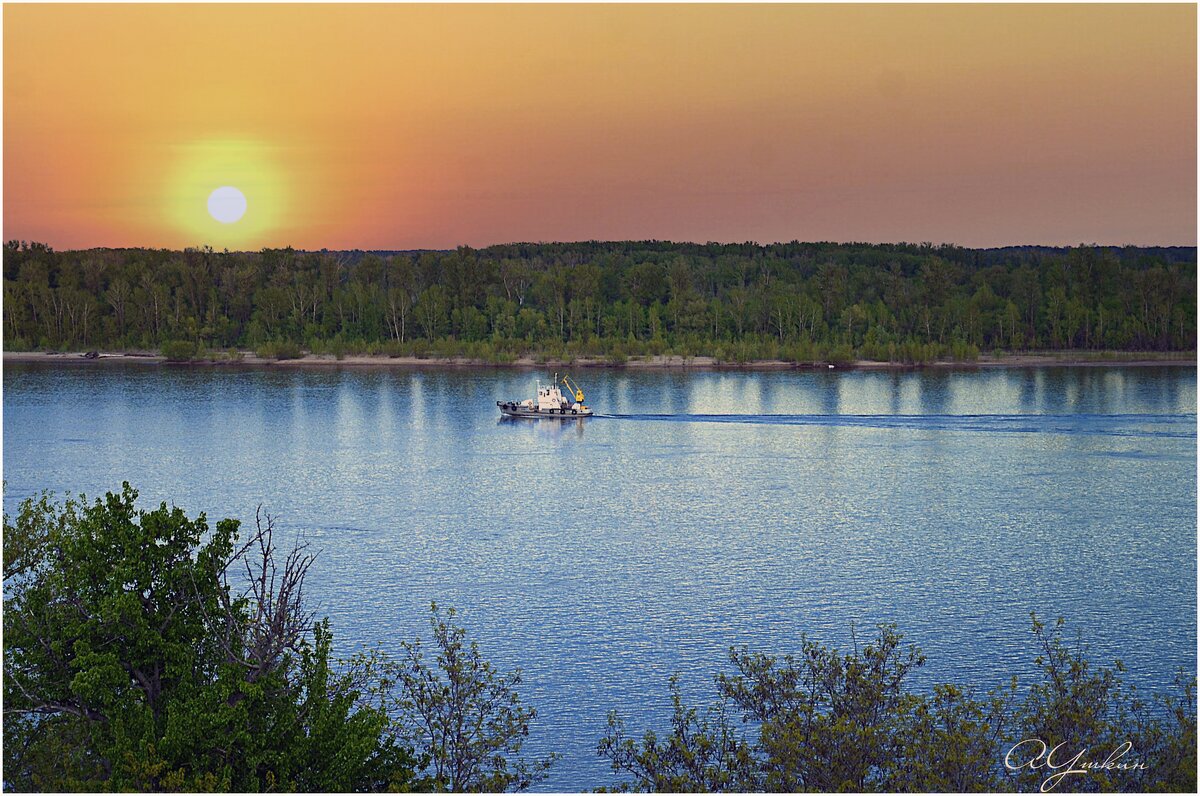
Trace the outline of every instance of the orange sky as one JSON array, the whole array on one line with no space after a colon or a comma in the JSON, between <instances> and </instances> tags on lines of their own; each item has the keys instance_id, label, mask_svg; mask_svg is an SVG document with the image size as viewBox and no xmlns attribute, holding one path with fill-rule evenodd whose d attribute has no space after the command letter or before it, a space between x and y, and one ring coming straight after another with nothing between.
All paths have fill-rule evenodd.
<instances>
[{"instance_id":1,"label":"orange sky","mask_svg":"<svg viewBox=\"0 0 1200 796\"><path fill-rule=\"evenodd\" d=\"M1196 245L1196 11L1194 6L619 6L5 5L4 10L4 239L39 240L61 249L94 246L368 248L450 247L515 241L587 239L929 241L970 245L1111 243ZM207 192L227 183L245 192L249 210L240 222L221 225L206 212Z\"/></svg>"}]
</instances>

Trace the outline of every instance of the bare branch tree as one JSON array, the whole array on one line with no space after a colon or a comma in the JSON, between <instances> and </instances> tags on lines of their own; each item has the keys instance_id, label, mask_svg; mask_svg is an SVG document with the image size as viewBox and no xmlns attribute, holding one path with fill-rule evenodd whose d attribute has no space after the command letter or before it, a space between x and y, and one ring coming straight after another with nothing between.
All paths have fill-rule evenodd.
<instances>
[{"instance_id":1,"label":"bare branch tree","mask_svg":"<svg viewBox=\"0 0 1200 796\"><path fill-rule=\"evenodd\" d=\"M220 581L218 616L208 618L220 628L217 634L228 661L239 664L247 670L247 682L253 682L277 667L288 652L299 652L303 640L312 633L315 623L315 612L307 608L304 593L304 580L317 555L309 551L308 543L297 540L281 560L274 540L275 522L260 506L256 511L255 532L220 565L216 574ZM237 590L231 583L230 571L241 568L243 585ZM234 694L230 700L237 701L241 696Z\"/></svg>"}]
</instances>

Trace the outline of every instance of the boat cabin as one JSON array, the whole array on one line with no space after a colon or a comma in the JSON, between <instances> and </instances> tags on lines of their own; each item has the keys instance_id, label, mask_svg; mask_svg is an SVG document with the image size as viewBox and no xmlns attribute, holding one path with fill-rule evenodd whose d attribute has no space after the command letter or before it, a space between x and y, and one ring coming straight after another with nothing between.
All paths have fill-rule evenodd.
<instances>
[{"instance_id":1,"label":"boat cabin","mask_svg":"<svg viewBox=\"0 0 1200 796\"><path fill-rule=\"evenodd\" d=\"M558 410L566 408L570 405L568 401L564 399L561 391L557 384L542 386L539 381L537 385L537 407L539 411Z\"/></svg>"}]
</instances>

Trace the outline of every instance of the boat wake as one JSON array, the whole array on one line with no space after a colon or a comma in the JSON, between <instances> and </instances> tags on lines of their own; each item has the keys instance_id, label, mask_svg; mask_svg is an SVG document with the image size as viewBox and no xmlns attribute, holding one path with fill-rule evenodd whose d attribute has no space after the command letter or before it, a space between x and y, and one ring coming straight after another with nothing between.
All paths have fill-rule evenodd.
<instances>
[{"instance_id":1,"label":"boat wake","mask_svg":"<svg viewBox=\"0 0 1200 796\"><path fill-rule=\"evenodd\" d=\"M991 414L969 415L939 414L906 415L820 414L597 414L596 417L638 422L669 422L834 427L921 431L1091 435L1193 439L1196 435L1196 414Z\"/></svg>"}]
</instances>

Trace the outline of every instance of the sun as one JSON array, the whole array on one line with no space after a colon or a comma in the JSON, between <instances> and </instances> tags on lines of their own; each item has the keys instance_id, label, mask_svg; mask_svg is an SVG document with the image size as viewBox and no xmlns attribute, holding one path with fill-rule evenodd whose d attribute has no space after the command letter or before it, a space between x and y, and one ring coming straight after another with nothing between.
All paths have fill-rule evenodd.
<instances>
[{"instance_id":1,"label":"sun","mask_svg":"<svg viewBox=\"0 0 1200 796\"><path fill-rule=\"evenodd\" d=\"M208 198L207 203L208 211L213 218L222 223L229 224L239 221L245 213L247 208L247 200L245 196L238 188L230 186L223 186L214 190Z\"/></svg>"},{"instance_id":2,"label":"sun","mask_svg":"<svg viewBox=\"0 0 1200 796\"><path fill-rule=\"evenodd\" d=\"M279 148L260 141L235 138L212 138L174 145L170 149L175 167L162 173L164 217L190 245L210 245L215 248L254 249L266 245L281 228L290 209L287 181L278 159Z\"/></svg>"}]
</instances>

